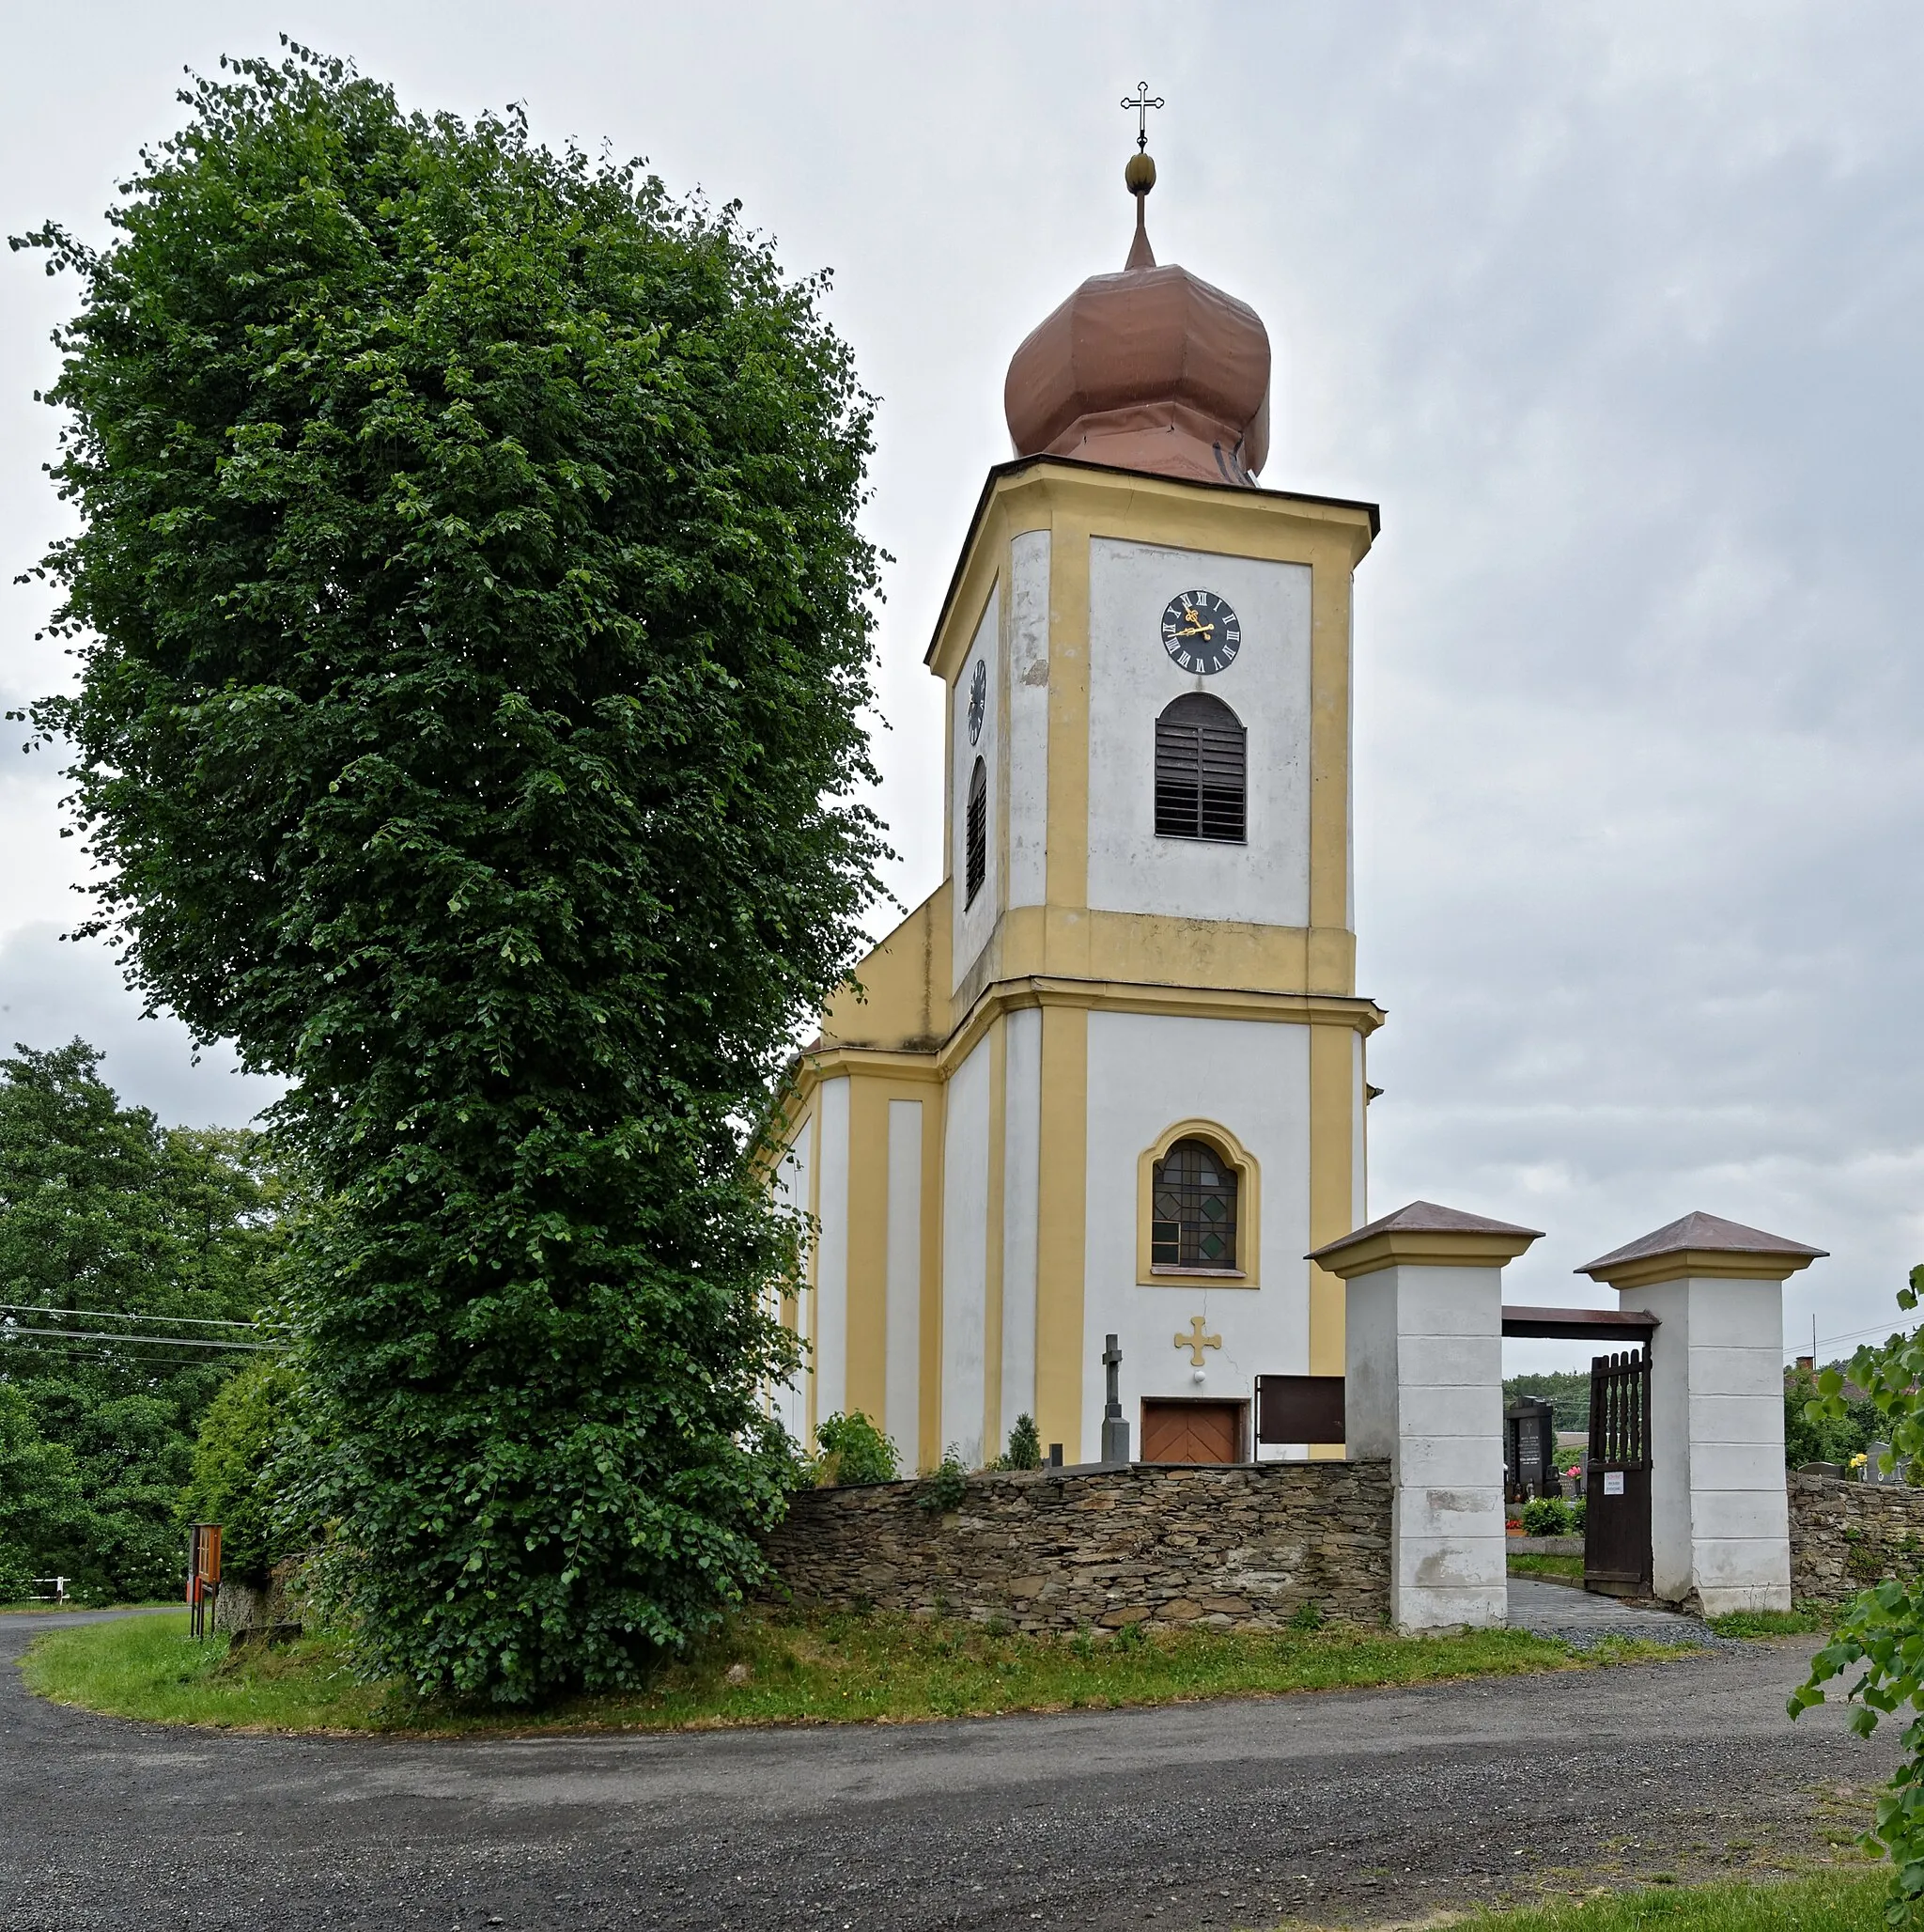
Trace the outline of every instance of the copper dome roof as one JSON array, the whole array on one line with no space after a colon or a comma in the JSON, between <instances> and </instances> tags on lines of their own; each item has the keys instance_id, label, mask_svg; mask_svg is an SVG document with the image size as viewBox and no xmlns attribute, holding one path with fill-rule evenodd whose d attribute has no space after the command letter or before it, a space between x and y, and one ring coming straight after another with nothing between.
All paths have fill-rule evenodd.
<instances>
[{"instance_id":1,"label":"copper dome roof","mask_svg":"<svg viewBox=\"0 0 1924 1932\"><path fill-rule=\"evenodd\" d=\"M1061 454L1116 467L1199 480L1251 485L1267 456L1271 355L1266 331L1254 310L1179 266L1158 267L1148 243L1142 210L1146 186L1139 189L1136 239L1123 272L1089 277L1024 340L1012 358L1005 383L1005 414L1017 455Z\"/></svg>"}]
</instances>

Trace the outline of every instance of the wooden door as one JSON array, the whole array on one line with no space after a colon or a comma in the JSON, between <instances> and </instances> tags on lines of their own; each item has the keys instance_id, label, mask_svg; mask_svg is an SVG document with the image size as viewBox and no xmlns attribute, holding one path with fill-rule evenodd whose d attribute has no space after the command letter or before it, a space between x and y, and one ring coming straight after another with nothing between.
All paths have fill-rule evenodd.
<instances>
[{"instance_id":1,"label":"wooden door","mask_svg":"<svg viewBox=\"0 0 1924 1932\"><path fill-rule=\"evenodd\" d=\"M1244 1405L1237 1401L1171 1399L1143 1399L1140 1459L1145 1462L1227 1464L1240 1461Z\"/></svg>"},{"instance_id":2,"label":"wooden door","mask_svg":"<svg viewBox=\"0 0 1924 1932\"><path fill-rule=\"evenodd\" d=\"M1586 1473L1584 1577L1586 1588L1602 1594L1648 1596L1652 1579L1650 1427L1650 1357L1648 1349L1595 1358L1592 1363L1589 1456Z\"/></svg>"}]
</instances>

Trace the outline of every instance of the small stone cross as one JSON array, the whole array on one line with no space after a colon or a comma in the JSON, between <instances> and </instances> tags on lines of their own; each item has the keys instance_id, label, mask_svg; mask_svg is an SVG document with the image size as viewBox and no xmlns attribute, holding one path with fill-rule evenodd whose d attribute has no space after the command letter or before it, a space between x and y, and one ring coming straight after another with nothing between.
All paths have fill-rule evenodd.
<instances>
[{"instance_id":1,"label":"small stone cross","mask_svg":"<svg viewBox=\"0 0 1924 1932\"><path fill-rule=\"evenodd\" d=\"M1123 1357L1117 1334L1110 1333L1106 1336L1106 1348L1101 1359L1107 1370L1107 1401L1105 1420L1120 1419L1122 1412L1120 1404L1119 1371Z\"/></svg>"},{"instance_id":2,"label":"small stone cross","mask_svg":"<svg viewBox=\"0 0 1924 1932\"><path fill-rule=\"evenodd\" d=\"M1191 1332L1187 1334L1178 1332L1173 1338L1175 1348L1191 1350L1192 1366L1201 1369L1203 1365L1203 1350L1207 1348L1220 1349L1222 1345L1220 1335L1204 1334L1205 1323L1204 1317L1197 1316L1191 1318L1190 1327Z\"/></svg>"}]
</instances>

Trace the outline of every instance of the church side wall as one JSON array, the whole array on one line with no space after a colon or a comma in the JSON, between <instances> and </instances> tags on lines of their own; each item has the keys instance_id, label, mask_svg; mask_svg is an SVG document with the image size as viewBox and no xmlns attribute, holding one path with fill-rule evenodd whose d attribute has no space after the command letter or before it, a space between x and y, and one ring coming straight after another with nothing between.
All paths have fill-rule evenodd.
<instances>
[{"instance_id":1,"label":"church side wall","mask_svg":"<svg viewBox=\"0 0 1924 1932\"><path fill-rule=\"evenodd\" d=\"M1310 925L1311 567L1096 538L1091 541L1088 904L1101 910L1298 927ZM1155 834L1155 720L1170 702L1193 690L1229 704L1248 732L1248 845L1159 838ZM1234 663L1211 677L1185 673L1169 658L1160 639L1161 614L1170 597L1202 586L1227 597L1241 619L1243 646Z\"/></svg>"},{"instance_id":2,"label":"church side wall","mask_svg":"<svg viewBox=\"0 0 1924 1932\"><path fill-rule=\"evenodd\" d=\"M983 1460L987 1278L990 1067L993 1035L985 1036L954 1070L947 1085L943 1185L940 1441L944 1449L953 1444L967 1466Z\"/></svg>"},{"instance_id":3,"label":"church side wall","mask_svg":"<svg viewBox=\"0 0 1924 1932\"><path fill-rule=\"evenodd\" d=\"M948 1614L982 1623L1000 1618L1024 1630L1070 1632L1085 1628L1276 1629L1310 1604L1330 1618L1379 1627L1389 1616L1390 1489L1387 1461L1218 1466L1139 1465L1125 1469L982 1473L970 1477L959 1507L942 1515L920 1507L921 1485L909 1481L799 1494L767 1548L780 1586L804 1608Z\"/></svg>"},{"instance_id":4,"label":"church side wall","mask_svg":"<svg viewBox=\"0 0 1924 1932\"><path fill-rule=\"evenodd\" d=\"M1122 1394L1125 1416L1138 1430L1143 1396L1249 1398L1257 1372L1301 1373L1309 1369L1308 1249L1310 1244L1309 1027L1288 1023L1095 1011L1088 1019L1087 1233L1082 1345L1082 1457L1095 1458L1106 1394L1101 1358L1105 1333L1117 1332L1123 1348ZM1259 1165L1258 1286L1138 1284L1138 1194L1141 1155L1173 1123L1191 1118L1214 1123L1234 1137ZM1198 1314L1221 1348L1204 1349L1203 1381L1196 1381L1190 1354L1174 1344Z\"/></svg>"}]
</instances>

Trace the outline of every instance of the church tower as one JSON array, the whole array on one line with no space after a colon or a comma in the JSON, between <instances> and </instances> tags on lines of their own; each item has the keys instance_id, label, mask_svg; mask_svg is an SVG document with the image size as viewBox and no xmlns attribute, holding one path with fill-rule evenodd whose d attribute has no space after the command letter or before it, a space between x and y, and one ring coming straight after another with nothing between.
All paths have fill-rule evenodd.
<instances>
[{"instance_id":1,"label":"church tower","mask_svg":"<svg viewBox=\"0 0 1924 1932\"><path fill-rule=\"evenodd\" d=\"M925 658L946 690L946 877L832 999L786 1083L781 1188L818 1223L806 1286L790 1305L814 1365L787 1413L804 1439L829 1412L861 1410L887 1428L908 1468L933 1466L951 1445L971 1465L995 1458L1022 1413L1074 1463L1100 1455L1106 1335L1120 1338L1123 1409L1140 1460L1251 1459L1255 1376L1344 1372L1342 1284L1304 1257L1365 1221L1365 1041L1385 1015L1355 992L1351 751L1351 577L1379 527L1374 506L1259 487L1268 452L1270 343L1254 311L1181 267L1157 265L1145 228L1155 167L1141 141L1125 177L1138 210L1125 267L1084 281L1015 351L1003 399L1016 456L986 477Z\"/></svg>"}]
</instances>

